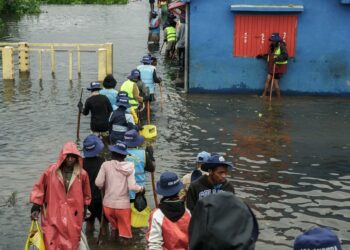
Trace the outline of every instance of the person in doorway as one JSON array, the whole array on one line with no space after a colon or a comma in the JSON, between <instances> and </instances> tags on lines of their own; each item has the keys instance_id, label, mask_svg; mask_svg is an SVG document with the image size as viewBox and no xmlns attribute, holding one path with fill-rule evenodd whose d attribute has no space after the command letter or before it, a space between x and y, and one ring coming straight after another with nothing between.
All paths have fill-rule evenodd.
<instances>
[{"instance_id":1,"label":"person in doorway","mask_svg":"<svg viewBox=\"0 0 350 250\"><path fill-rule=\"evenodd\" d=\"M94 225L96 217L101 224L102 204L102 199L100 190L95 186L95 180L102 164L106 160L98 155L103 151L104 147L102 140L95 135L91 134L86 137L83 142L83 154L84 152L83 166L84 170L88 173L90 184L92 199L90 205L87 207L90 212L90 216L86 220L86 233L92 232L95 230Z\"/></svg>"},{"instance_id":2,"label":"person in doorway","mask_svg":"<svg viewBox=\"0 0 350 250\"><path fill-rule=\"evenodd\" d=\"M128 77L128 80L123 83L120 88L120 91L125 91L128 95L130 104L132 109L135 109L141 104L145 101L149 101L147 96L141 97L137 83L141 78L141 74L139 70L137 69L133 69Z\"/></svg>"},{"instance_id":3,"label":"person in doorway","mask_svg":"<svg viewBox=\"0 0 350 250\"><path fill-rule=\"evenodd\" d=\"M91 201L91 194L88 175L82 166L83 160L75 142L67 142L63 147L56 163L50 165L44 172L34 186L30 195L30 202L34 204L31 209L31 219L37 220L41 211L41 221L43 232L45 247L48 250L66 249L73 250L77 249L80 241L82 226L87 207Z\"/></svg>"},{"instance_id":4,"label":"person in doorway","mask_svg":"<svg viewBox=\"0 0 350 250\"><path fill-rule=\"evenodd\" d=\"M103 85L104 88L98 92L101 94L107 96L112 106L113 110L114 110L117 108L116 103L118 92L115 88L117 83L113 75L107 75L103 81L102 85Z\"/></svg>"},{"instance_id":5,"label":"person in doorway","mask_svg":"<svg viewBox=\"0 0 350 250\"><path fill-rule=\"evenodd\" d=\"M210 156L206 162L202 166L202 170L210 173L207 175L203 175L195 181L190 184L189 189L187 193L186 202L187 208L192 212L196 205L197 201L201 199L214 193L225 191L235 193L234 187L230 182L225 179L228 173L228 169L232 169L233 165L230 163L225 161L224 157L216 154Z\"/></svg>"},{"instance_id":6,"label":"person in doorway","mask_svg":"<svg viewBox=\"0 0 350 250\"><path fill-rule=\"evenodd\" d=\"M160 36L160 20L156 11L152 11L149 25L149 35L148 39L149 43L158 44L159 44Z\"/></svg>"},{"instance_id":7,"label":"person in doorway","mask_svg":"<svg viewBox=\"0 0 350 250\"><path fill-rule=\"evenodd\" d=\"M145 55L140 62L144 64L138 66L137 69L140 71L142 83L143 81L147 87L149 91L149 101L154 101L155 99L155 85L156 83L161 84L162 79L161 78L157 76L156 67L152 64L154 61L150 55Z\"/></svg>"},{"instance_id":8,"label":"person in doorway","mask_svg":"<svg viewBox=\"0 0 350 250\"><path fill-rule=\"evenodd\" d=\"M116 143L116 142L120 140L120 141L124 140L124 134L129 130L137 128L136 126L133 118L129 111L130 106L129 99L126 92L120 91L118 97L117 105L118 109L114 110L109 120L110 141L112 145Z\"/></svg>"},{"instance_id":9,"label":"person in doorway","mask_svg":"<svg viewBox=\"0 0 350 250\"><path fill-rule=\"evenodd\" d=\"M272 33L271 37L269 38L270 44L269 52L264 55L260 55L260 54L255 57L258 59L263 58L267 58L268 66L268 73L267 77L265 81L264 88L263 92L261 96L264 97L266 96L267 92L271 87L270 85L273 80L273 86L275 90L277 97L280 97L280 93L279 80L281 79L282 75L286 73L288 60L288 54L285 42L283 40L279 35L279 33ZM271 77L274 76L274 79Z\"/></svg>"},{"instance_id":10,"label":"person in doorway","mask_svg":"<svg viewBox=\"0 0 350 250\"><path fill-rule=\"evenodd\" d=\"M168 26L164 29L164 42L168 43L166 45L165 58L170 59L172 59L175 55L176 36L176 22L174 21L172 22L170 22Z\"/></svg>"},{"instance_id":11,"label":"person in doorway","mask_svg":"<svg viewBox=\"0 0 350 250\"><path fill-rule=\"evenodd\" d=\"M92 132L102 136L107 143L108 139L108 134L109 126L108 121L109 117L113 110L111 104L109 100L105 95L102 95L98 92L102 89L99 82L92 82L87 90L91 91L91 96L86 100L85 105L83 110L83 105L81 101L78 104L79 109L86 117L91 111L91 117L90 128Z\"/></svg>"},{"instance_id":12,"label":"person in doorway","mask_svg":"<svg viewBox=\"0 0 350 250\"><path fill-rule=\"evenodd\" d=\"M185 60L185 29L186 27L185 20L184 18L180 18L180 24L177 29L176 37L177 43L176 42L176 47L178 58L178 64L183 68L184 68Z\"/></svg>"},{"instance_id":13,"label":"person in doorway","mask_svg":"<svg viewBox=\"0 0 350 250\"><path fill-rule=\"evenodd\" d=\"M147 146L145 150L139 147L143 144L144 140L143 136L139 135L137 131L133 129L134 130L127 131L124 136L124 142L127 146L130 154L126 159L126 161L133 162L135 167L135 175L136 183L141 186L145 186L146 182L146 175L145 171L150 172L155 172L155 160L153 154L153 146ZM135 198L135 192L131 191L130 190L129 194L131 202L133 202Z\"/></svg>"},{"instance_id":14,"label":"person in doorway","mask_svg":"<svg viewBox=\"0 0 350 250\"><path fill-rule=\"evenodd\" d=\"M196 166L194 170L192 172L185 175L181 179L184 185L184 188L180 191L179 196L180 198L184 200L186 199L186 195L189 188L190 184L191 183L196 180L203 175L208 173L202 170L201 168L204 163L209 159L210 155L211 154L205 151L203 151L199 153L198 154L196 158Z\"/></svg>"},{"instance_id":15,"label":"person in doorway","mask_svg":"<svg viewBox=\"0 0 350 250\"><path fill-rule=\"evenodd\" d=\"M221 192L206 197L198 201L197 205L193 212L189 227L189 250L220 250L224 249L237 250L254 250L259 233L259 227L255 216L251 209L242 201L233 194L229 192Z\"/></svg>"},{"instance_id":16,"label":"person in doorway","mask_svg":"<svg viewBox=\"0 0 350 250\"><path fill-rule=\"evenodd\" d=\"M144 187L137 185L135 179L135 173L134 164L130 162L126 162L125 159L128 154L127 147L125 143L119 141L114 145L109 146L112 156L112 160L103 163L95 181L96 186L105 190L105 194L103 198L103 211L111 225L119 232L119 236L125 239L129 239L132 238L131 223L131 213L129 196L128 192L131 190L138 192L144 192ZM123 242L127 244L127 240Z\"/></svg>"},{"instance_id":17,"label":"person in doorway","mask_svg":"<svg viewBox=\"0 0 350 250\"><path fill-rule=\"evenodd\" d=\"M178 196L179 191L182 189L183 185L182 183L176 174L172 172L163 172L161 175L156 188L157 193L163 196L160 202L159 207L152 211L149 220L149 226L146 235L147 245L147 249L188 249L188 227L191 217L190 212L186 209L183 201Z\"/></svg>"},{"instance_id":18,"label":"person in doorway","mask_svg":"<svg viewBox=\"0 0 350 250\"><path fill-rule=\"evenodd\" d=\"M323 227L317 227L310 229L296 237L293 248L294 250L313 249L342 250L341 244L337 236L334 232L327 228Z\"/></svg>"}]
</instances>

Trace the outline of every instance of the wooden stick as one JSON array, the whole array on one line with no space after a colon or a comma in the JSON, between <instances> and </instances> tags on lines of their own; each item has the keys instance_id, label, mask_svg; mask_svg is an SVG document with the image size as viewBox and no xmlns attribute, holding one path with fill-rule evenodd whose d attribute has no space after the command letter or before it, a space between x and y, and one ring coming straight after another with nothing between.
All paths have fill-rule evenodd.
<instances>
[{"instance_id":1,"label":"wooden stick","mask_svg":"<svg viewBox=\"0 0 350 250\"><path fill-rule=\"evenodd\" d=\"M104 217L105 219L103 208L103 204L102 206L101 218L100 223L100 229L96 243L99 244L101 240L103 227L104 227L105 222ZM101 194L102 200L103 202L104 193L103 189L102 191L101 189Z\"/></svg>"},{"instance_id":2,"label":"wooden stick","mask_svg":"<svg viewBox=\"0 0 350 250\"><path fill-rule=\"evenodd\" d=\"M151 172L152 186L153 194L154 198L154 202L157 209L159 204L158 202L155 185L155 181L154 172Z\"/></svg>"},{"instance_id":3,"label":"wooden stick","mask_svg":"<svg viewBox=\"0 0 350 250\"><path fill-rule=\"evenodd\" d=\"M272 97L272 93L274 82L275 72L276 64L274 64L273 69L273 73L271 81L270 93L270 97L269 102L271 108Z\"/></svg>"},{"instance_id":4,"label":"wooden stick","mask_svg":"<svg viewBox=\"0 0 350 250\"><path fill-rule=\"evenodd\" d=\"M162 88L162 84L160 81L159 85L160 93L160 109L162 113L163 110L163 99Z\"/></svg>"},{"instance_id":5,"label":"wooden stick","mask_svg":"<svg viewBox=\"0 0 350 250\"><path fill-rule=\"evenodd\" d=\"M150 101L147 101L147 120L149 126L150 124Z\"/></svg>"},{"instance_id":6,"label":"wooden stick","mask_svg":"<svg viewBox=\"0 0 350 250\"><path fill-rule=\"evenodd\" d=\"M80 140L80 123L81 113L79 109L78 113L77 124L77 129L76 133L77 139L77 144ZM80 100L79 102L83 101L82 100L83 88L81 90Z\"/></svg>"}]
</instances>

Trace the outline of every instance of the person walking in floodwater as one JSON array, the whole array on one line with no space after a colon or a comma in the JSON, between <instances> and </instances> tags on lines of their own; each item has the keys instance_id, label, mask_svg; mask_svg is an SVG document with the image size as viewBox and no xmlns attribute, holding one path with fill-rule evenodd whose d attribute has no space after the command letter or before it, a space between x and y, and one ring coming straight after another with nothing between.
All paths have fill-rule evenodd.
<instances>
[{"instance_id":1,"label":"person walking in floodwater","mask_svg":"<svg viewBox=\"0 0 350 250\"><path fill-rule=\"evenodd\" d=\"M46 250L55 250L59 249L70 250L77 250L81 235L82 226L87 207L91 201L91 194L88 173L82 168L83 160L75 142L67 142L63 147L56 163L50 165L44 172L34 186L30 195L30 201L33 205L31 211L31 218L37 220L41 211L41 222Z\"/></svg>"},{"instance_id":2,"label":"person walking in floodwater","mask_svg":"<svg viewBox=\"0 0 350 250\"><path fill-rule=\"evenodd\" d=\"M167 27L164 30L164 42L166 42L166 45L165 58L170 59L172 59L173 58L175 54L176 36L176 22L170 19L170 22L169 22Z\"/></svg>"},{"instance_id":3,"label":"person walking in floodwater","mask_svg":"<svg viewBox=\"0 0 350 250\"><path fill-rule=\"evenodd\" d=\"M279 33L272 33L271 37L269 38L270 44L269 52L267 54L263 55L260 54L256 56L257 59L266 58L268 63L268 74L265 81L264 88L263 92L261 96L264 97L266 96L268 89L271 89L270 85L273 81L273 86L275 90L277 97L280 97L280 93L279 80L281 79L282 75L286 73L288 60L288 54L285 42L283 40L279 35ZM271 78L274 76L274 79Z\"/></svg>"},{"instance_id":4,"label":"person walking in floodwater","mask_svg":"<svg viewBox=\"0 0 350 250\"><path fill-rule=\"evenodd\" d=\"M152 11L149 25L149 34L148 41L149 43L153 43L155 45L159 45L160 35L160 20L158 15L156 11Z\"/></svg>"},{"instance_id":5,"label":"person walking in floodwater","mask_svg":"<svg viewBox=\"0 0 350 250\"><path fill-rule=\"evenodd\" d=\"M178 59L178 64L183 68L184 68L185 60L185 27L186 29L185 19L182 17L180 17L180 23L177 29L176 38L176 48Z\"/></svg>"},{"instance_id":6,"label":"person walking in floodwater","mask_svg":"<svg viewBox=\"0 0 350 250\"><path fill-rule=\"evenodd\" d=\"M112 107L114 111L117 107L116 104L118 92L115 88L117 83L117 82L113 76L114 75L108 74L104 79L102 84L104 88L103 89L99 91L99 93L106 96L109 100L112 106Z\"/></svg>"}]
</instances>

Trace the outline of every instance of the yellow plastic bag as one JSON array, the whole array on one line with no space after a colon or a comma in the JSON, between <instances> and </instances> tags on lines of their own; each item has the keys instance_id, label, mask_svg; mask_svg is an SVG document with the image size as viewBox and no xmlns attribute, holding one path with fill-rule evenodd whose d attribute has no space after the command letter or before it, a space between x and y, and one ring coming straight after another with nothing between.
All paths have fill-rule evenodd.
<instances>
[{"instance_id":1,"label":"yellow plastic bag","mask_svg":"<svg viewBox=\"0 0 350 250\"><path fill-rule=\"evenodd\" d=\"M148 207L147 207L143 210L140 212L135 208L133 203L131 203L131 226L135 228L136 228L148 227L148 221L151 211L152 210Z\"/></svg>"},{"instance_id":2,"label":"yellow plastic bag","mask_svg":"<svg viewBox=\"0 0 350 250\"><path fill-rule=\"evenodd\" d=\"M32 220L28 235L26 242L26 246L25 244L24 250L28 250L32 249L31 246L35 246L37 250L45 250L45 246L43 238L39 224L37 220ZM34 225L37 228L35 229L34 230Z\"/></svg>"},{"instance_id":3,"label":"yellow plastic bag","mask_svg":"<svg viewBox=\"0 0 350 250\"><path fill-rule=\"evenodd\" d=\"M144 136L145 139L152 139L156 137L157 135L157 129L155 125L144 125L142 130L140 130L140 135Z\"/></svg>"}]
</instances>

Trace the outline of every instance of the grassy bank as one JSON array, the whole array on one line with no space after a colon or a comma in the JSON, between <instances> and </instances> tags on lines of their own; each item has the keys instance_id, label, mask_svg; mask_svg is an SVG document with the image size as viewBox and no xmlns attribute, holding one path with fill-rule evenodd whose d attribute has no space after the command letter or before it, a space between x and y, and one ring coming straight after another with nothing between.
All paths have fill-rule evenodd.
<instances>
[{"instance_id":1,"label":"grassy bank","mask_svg":"<svg viewBox=\"0 0 350 250\"><path fill-rule=\"evenodd\" d=\"M47 4L127 4L128 2L128 0L43 0L40 2Z\"/></svg>"},{"instance_id":2,"label":"grassy bank","mask_svg":"<svg viewBox=\"0 0 350 250\"><path fill-rule=\"evenodd\" d=\"M3 14L14 14L18 15L29 14L36 14L40 13L40 0L0 0L0 13Z\"/></svg>"}]
</instances>

